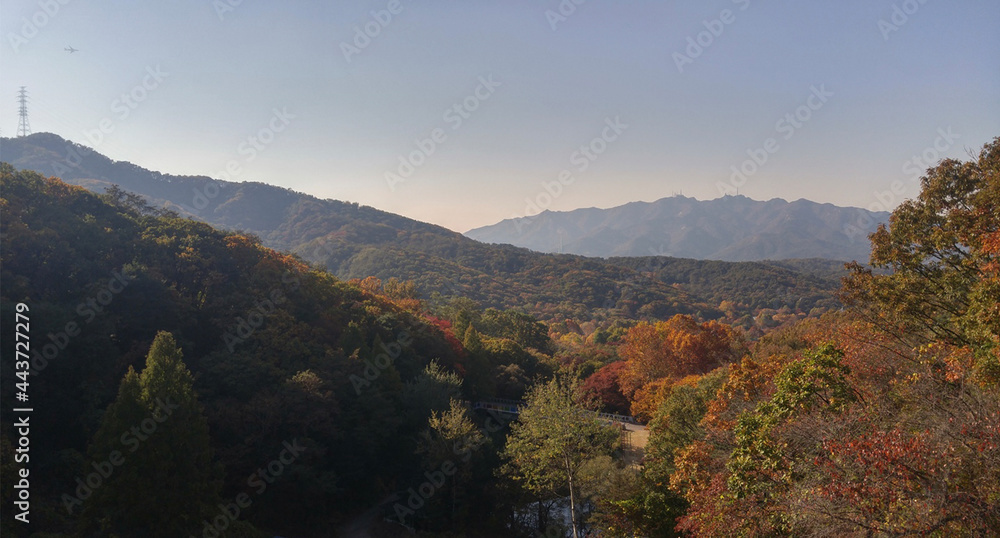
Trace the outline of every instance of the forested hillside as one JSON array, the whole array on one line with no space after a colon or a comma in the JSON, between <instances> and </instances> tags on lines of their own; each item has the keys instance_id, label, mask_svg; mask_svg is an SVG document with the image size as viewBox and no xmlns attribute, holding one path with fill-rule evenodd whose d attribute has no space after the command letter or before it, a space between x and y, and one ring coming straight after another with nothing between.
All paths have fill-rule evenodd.
<instances>
[{"instance_id":1,"label":"forested hillside","mask_svg":"<svg viewBox=\"0 0 1000 538\"><path fill-rule=\"evenodd\" d=\"M633 257L629 258L609 258L607 263L628 267L647 274L666 284L678 286L711 304L716 304L731 318L745 311L774 316L774 311L810 313L815 308L817 313L839 307L838 301L829 295L828 290L838 288L841 278L848 275L843 265L827 260L790 260L786 262L754 262L732 263L713 261L658 257ZM839 267L839 271L834 271L830 264Z\"/></svg>"},{"instance_id":2,"label":"forested hillside","mask_svg":"<svg viewBox=\"0 0 1000 538\"><path fill-rule=\"evenodd\" d=\"M679 444L666 427L658 437L661 476L688 505L678 528L696 535L726 535L993 536L1000 530L1000 214L1000 139L996 139L970 162L946 160L923 176L921 196L896 208L888 224L871 236L873 265L893 271L884 275L856 266L842 291L850 309L841 315L805 322L762 338L749 356L733 366L712 399L702 397L704 418L695 433ZM660 423L669 426L677 413L668 406L660 407Z\"/></svg>"},{"instance_id":3,"label":"forested hillside","mask_svg":"<svg viewBox=\"0 0 1000 538\"><path fill-rule=\"evenodd\" d=\"M15 507L11 477L30 470L33 497L30 529L37 536L349 536L358 529L372 536L565 536L573 532L609 536L991 536L1000 532L1000 150L999 138L969 162L944 161L926 173L920 198L902 204L871 237L873 269L854 264L841 292L846 309L807 319L790 318L760 337L733 324L681 314L644 321L618 319L608 324L568 319L546 324L521 311L482 307L468 298L422 301L413 282L372 277L346 282L262 245L252 236L220 230L147 205L141 197L117 189L100 196L54 179L0 165L3 212L0 311L3 334L14 334L16 320L31 324L28 359L3 354L2 503ZM20 391L32 406L30 462L15 458L20 435L8 413ZM638 459L627 428L596 413L600 410L630 414L648 426L649 441ZM723 266L680 266L669 271L689 284L715 289L696 276ZM763 263L746 268L779 281L786 269ZM503 415L481 410L495 397L518 413ZM775 289L741 285L762 301ZM822 279L825 264L801 261ZM739 279L739 272L720 271L718 279Z\"/></svg>"},{"instance_id":4,"label":"forested hillside","mask_svg":"<svg viewBox=\"0 0 1000 538\"><path fill-rule=\"evenodd\" d=\"M641 320L661 319L676 314L691 314L710 319L741 320L742 326L768 328L775 313L787 320L838 305L832 296L839 283L834 279L818 281L794 268L762 271L760 266L707 262L697 265L709 272L731 273L750 285L750 295L743 294L743 286L728 286L721 280L698 282L690 277L689 261L664 257L653 260L608 262L571 255L547 255L507 245L486 245L446 229L353 203L326 200L261 183L238 183L201 177L172 176L146 170L127 162L115 162L91 150L45 132L1 141L0 156L19 169L29 169L101 192L113 186L142 195L155 207L163 207L225 229L245 231L259 236L265 246L297 253L307 262L318 263L342 279L373 277L413 280L420 296L469 297L484 307L517 308L546 321L589 320L607 324L616 319ZM765 288L773 294L764 302L758 292ZM730 309L722 311L723 300Z\"/></svg>"},{"instance_id":5,"label":"forested hillside","mask_svg":"<svg viewBox=\"0 0 1000 538\"><path fill-rule=\"evenodd\" d=\"M468 354L446 323L421 310L410 289L368 281L349 284L260 245L256 238L221 230L146 207L141 199L121 193L99 197L80 188L3 165L0 187L3 194L2 314L4 335L14 334L15 305L27 305L31 334L32 469L35 499L32 529L74 533L102 526L93 516L113 509L118 496L88 498L75 479L93 471L88 463L105 461L109 456L97 433L112 428L111 448L128 454L132 445L117 441L116 424L128 431L128 421L105 409L126 391L122 376L151 368L147 353L158 332L169 332L181 350L210 433L216 502L246 491L248 476L280 455L287 442L304 447L301 455L261 491L247 517L263 528L310 533L372 506L393 488L421 476L417 442L431 412L448 410L449 398L519 397L521 393L495 382L498 370L514 368L525 380L551 371L549 351L523 347L519 342L545 348L546 330L512 316L496 316L482 342L492 351ZM2 402L7 410L14 406L15 360L4 353ZM166 458L188 458L184 451L173 452L166 436L151 435L135 452L158 451ZM4 474L15 471L9 434L11 422L4 421ZM126 475L115 475L100 489L130 491ZM121 535L164 535L125 527ZM12 490L5 489L3 502L9 506ZM173 514L180 505L156 508Z\"/></svg>"}]
</instances>

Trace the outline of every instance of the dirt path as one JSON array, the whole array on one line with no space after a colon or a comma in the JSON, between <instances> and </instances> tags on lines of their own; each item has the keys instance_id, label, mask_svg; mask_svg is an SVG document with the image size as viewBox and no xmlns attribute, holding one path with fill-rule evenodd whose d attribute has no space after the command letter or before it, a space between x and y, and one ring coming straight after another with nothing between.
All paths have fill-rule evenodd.
<instances>
[{"instance_id":1,"label":"dirt path","mask_svg":"<svg viewBox=\"0 0 1000 538\"><path fill-rule=\"evenodd\" d=\"M649 434L648 427L634 424L625 424L626 433L626 445L624 453L624 460L628 466L639 465L644 455L645 448L648 444Z\"/></svg>"}]
</instances>

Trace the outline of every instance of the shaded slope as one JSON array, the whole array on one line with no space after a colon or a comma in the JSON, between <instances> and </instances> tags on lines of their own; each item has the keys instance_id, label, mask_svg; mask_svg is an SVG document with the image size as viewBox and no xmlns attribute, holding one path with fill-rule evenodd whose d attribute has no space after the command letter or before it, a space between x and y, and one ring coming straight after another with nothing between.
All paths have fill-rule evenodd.
<instances>
[{"instance_id":1,"label":"shaded slope","mask_svg":"<svg viewBox=\"0 0 1000 538\"><path fill-rule=\"evenodd\" d=\"M40 133L26 137L0 140L0 157L20 168L61 175L66 181L100 192L114 184L145 196L152 203L225 229L243 230L258 235L266 246L297 253L305 260L323 265L340 278L361 278L371 275L414 280L425 298L435 294L470 297L486 306L521 309L550 322L570 318L582 320L615 317L642 319L688 313L712 318L721 316L716 295L700 296L695 287L685 287L628 263L617 264L571 255L547 255L512 246L483 244L447 229L354 203L322 199L267 184L215 181L203 176L174 176L146 170L126 162L117 162L52 134ZM657 213L651 204L635 203L640 211L619 225L621 229L605 231L608 246L626 241L643 254L661 253L664 245L652 242L647 235L628 240L629 225L641 232L646 227L639 213ZM705 229L686 230L678 236L678 245L710 243L720 232L707 224ZM593 221L606 218L600 210L580 210ZM737 305L755 303L741 297L739 288L732 288ZM833 287L825 291L832 298Z\"/></svg>"}]
</instances>

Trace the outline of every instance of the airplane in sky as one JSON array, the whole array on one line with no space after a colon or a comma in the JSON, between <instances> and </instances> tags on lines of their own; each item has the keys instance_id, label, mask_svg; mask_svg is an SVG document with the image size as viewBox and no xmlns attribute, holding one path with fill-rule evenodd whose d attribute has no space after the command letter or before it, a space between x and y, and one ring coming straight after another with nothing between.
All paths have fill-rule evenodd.
<instances>
[{"instance_id":1,"label":"airplane in sky","mask_svg":"<svg viewBox=\"0 0 1000 538\"><path fill-rule=\"evenodd\" d=\"M64 50L72 54L73 53L79 50L77 49L75 49L71 46L64 49Z\"/></svg>"}]
</instances>

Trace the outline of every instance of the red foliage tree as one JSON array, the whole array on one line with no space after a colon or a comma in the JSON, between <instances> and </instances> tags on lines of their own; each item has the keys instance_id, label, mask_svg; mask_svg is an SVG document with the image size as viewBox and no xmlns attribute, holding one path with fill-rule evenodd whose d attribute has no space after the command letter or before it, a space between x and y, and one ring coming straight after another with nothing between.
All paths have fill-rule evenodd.
<instances>
[{"instance_id":1,"label":"red foliage tree","mask_svg":"<svg viewBox=\"0 0 1000 538\"><path fill-rule=\"evenodd\" d=\"M629 412L629 401L622 392L619 383L619 378L622 372L627 366L624 361L617 361L606 365L587 378L583 386L585 393L595 398L602 403L604 409L609 412L624 414Z\"/></svg>"}]
</instances>

